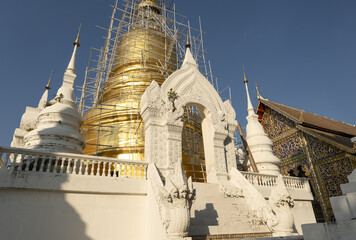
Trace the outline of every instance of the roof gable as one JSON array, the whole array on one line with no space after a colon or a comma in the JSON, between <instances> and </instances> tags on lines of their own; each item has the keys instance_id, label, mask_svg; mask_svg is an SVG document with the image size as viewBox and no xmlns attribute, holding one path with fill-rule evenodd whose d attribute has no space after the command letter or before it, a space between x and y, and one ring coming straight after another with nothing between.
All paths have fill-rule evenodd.
<instances>
[{"instance_id":1,"label":"roof gable","mask_svg":"<svg viewBox=\"0 0 356 240\"><path fill-rule=\"evenodd\" d=\"M311 134L320 139L334 145L344 149L349 152L356 153L356 150L353 146L351 139L352 137L356 136L356 126L355 126L331 119L315 114L298 109L287 106L274 102L261 98L260 97L258 105L258 114L263 116L263 112L260 111L262 104L274 110L288 118L296 123L298 129L309 134Z\"/></svg>"}]
</instances>

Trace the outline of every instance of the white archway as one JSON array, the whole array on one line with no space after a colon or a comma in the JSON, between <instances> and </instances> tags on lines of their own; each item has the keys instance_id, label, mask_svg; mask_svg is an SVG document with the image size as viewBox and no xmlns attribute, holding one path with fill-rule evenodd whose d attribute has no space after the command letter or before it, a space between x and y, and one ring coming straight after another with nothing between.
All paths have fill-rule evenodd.
<instances>
[{"instance_id":1,"label":"white archway","mask_svg":"<svg viewBox=\"0 0 356 240\"><path fill-rule=\"evenodd\" d=\"M174 173L174 168L175 164L182 164L182 132L183 124L181 120L184 113L184 107L188 105L192 105L197 107L203 119L202 124L203 137L207 176L207 181L211 183L217 183L220 179L223 180L227 179L228 170L236 166L236 156L233 141L224 141L228 138L233 139L233 134L237 125L235 118L235 112L229 101L223 102L219 95L207 79L200 73L188 47L182 68L178 70L168 77L161 87L154 80L146 90L141 99L141 115L145 124L145 160L155 163L158 168L164 175ZM172 102L168 95L168 91L177 94L178 98Z\"/></svg>"}]
</instances>

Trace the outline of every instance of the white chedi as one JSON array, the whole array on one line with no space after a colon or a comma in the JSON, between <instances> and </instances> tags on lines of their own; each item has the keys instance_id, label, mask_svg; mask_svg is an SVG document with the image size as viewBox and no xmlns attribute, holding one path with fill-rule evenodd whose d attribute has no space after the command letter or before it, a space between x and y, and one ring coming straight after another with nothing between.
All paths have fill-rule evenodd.
<instances>
[{"instance_id":1,"label":"white chedi","mask_svg":"<svg viewBox=\"0 0 356 240\"><path fill-rule=\"evenodd\" d=\"M19 128L16 128L14 132L13 139L11 143L11 147L20 148L24 148L24 136L30 131L31 131L36 128L37 120L38 116L41 111L41 110L45 108L47 104L48 95L48 91L50 88L50 84L53 72L52 73L47 85L46 84L45 90L38 104L37 108L27 106L25 111L21 118L20 124Z\"/></svg>"},{"instance_id":2,"label":"white chedi","mask_svg":"<svg viewBox=\"0 0 356 240\"><path fill-rule=\"evenodd\" d=\"M64 74L62 86L59 89L55 98L49 102L48 106L39 113L37 120L37 128L25 135L24 140L25 144L25 148L32 149L55 152L82 153L85 145L85 141L83 137L80 133L80 126L82 122L82 118L78 111L78 107L74 101L74 91L73 86L76 78L75 67L75 60L77 48L79 45L79 33L77 39L74 43L74 50L68 66Z\"/></svg>"},{"instance_id":3,"label":"white chedi","mask_svg":"<svg viewBox=\"0 0 356 240\"><path fill-rule=\"evenodd\" d=\"M278 176L280 173L280 161L273 153L272 147L273 143L264 131L263 127L258 120L258 116L256 115L250 99L246 78L244 73L245 84L247 96L248 107L247 109L248 115L246 118L248 122L246 128L246 140L256 164L258 169L259 173L268 174Z\"/></svg>"}]
</instances>

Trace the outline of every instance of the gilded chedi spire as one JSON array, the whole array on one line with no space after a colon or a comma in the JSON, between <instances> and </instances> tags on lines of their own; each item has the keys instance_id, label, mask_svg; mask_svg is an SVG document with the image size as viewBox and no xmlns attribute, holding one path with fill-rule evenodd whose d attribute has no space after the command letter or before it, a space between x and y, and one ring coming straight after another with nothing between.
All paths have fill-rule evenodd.
<instances>
[{"instance_id":1,"label":"gilded chedi spire","mask_svg":"<svg viewBox=\"0 0 356 240\"><path fill-rule=\"evenodd\" d=\"M171 38L162 31L162 26L157 20L162 18L161 9L155 0L144 0L135 6L136 11L132 20L132 28L123 34L116 44L114 63L108 79L100 90L94 107L87 111L84 116L84 122L82 128L87 144L83 154L96 155L126 159L144 160L144 125L139 113L141 95L154 79L159 84L163 83L166 77L176 69L176 52L174 42ZM158 66L163 63L167 63L167 68L165 73L161 72ZM106 130L112 130L110 133Z\"/></svg>"},{"instance_id":2,"label":"gilded chedi spire","mask_svg":"<svg viewBox=\"0 0 356 240\"><path fill-rule=\"evenodd\" d=\"M74 101L74 91L73 86L76 78L75 69L75 60L77 48L79 45L79 32L77 38L74 44L74 48L72 56L63 77L63 81L62 86L58 89L56 97L47 104L48 106L43 109L39 114L37 120L37 128L24 136L25 148L42 150L43 151L59 152L78 153L82 153L85 143L84 139L80 133L79 129L82 121L82 119L78 111L78 107Z\"/></svg>"},{"instance_id":3,"label":"gilded chedi spire","mask_svg":"<svg viewBox=\"0 0 356 240\"><path fill-rule=\"evenodd\" d=\"M274 175L280 175L280 160L274 155L272 150L273 142L269 139L262 126L258 120L258 117L255 113L249 94L248 87L248 82L244 71L244 81L246 90L247 98L247 111L248 115L246 118L248 122L246 128L246 140L250 149L252 155L254 159L258 169L260 173Z\"/></svg>"}]
</instances>

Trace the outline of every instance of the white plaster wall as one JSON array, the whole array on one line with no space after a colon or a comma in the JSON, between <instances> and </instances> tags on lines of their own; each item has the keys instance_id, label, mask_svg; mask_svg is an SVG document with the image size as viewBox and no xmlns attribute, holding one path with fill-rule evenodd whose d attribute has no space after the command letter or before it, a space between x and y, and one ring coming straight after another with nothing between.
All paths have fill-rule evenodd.
<instances>
[{"instance_id":1,"label":"white plaster wall","mask_svg":"<svg viewBox=\"0 0 356 240\"><path fill-rule=\"evenodd\" d=\"M146 211L146 217L145 215L146 223L146 238L143 239L151 240L155 240L166 239L166 231L163 225L159 211L159 207L154 195L154 192L152 188L151 184L148 184L147 189Z\"/></svg>"},{"instance_id":2,"label":"white plaster wall","mask_svg":"<svg viewBox=\"0 0 356 240\"><path fill-rule=\"evenodd\" d=\"M302 227L301 225L303 224L316 223L316 221L314 213L311 202L307 201L295 200L294 203L295 204L293 208L292 207L292 212L294 219L294 224L298 234L303 235Z\"/></svg>"},{"instance_id":3,"label":"white plaster wall","mask_svg":"<svg viewBox=\"0 0 356 240\"><path fill-rule=\"evenodd\" d=\"M145 223L144 212L145 214L145 196L95 194L71 193L24 190L6 190L2 189L0 192L0 200L1 198L0 211L4 217L0 218L0 233L1 239L32 240L61 240L66 239L95 240L140 239L144 239L144 231L142 227Z\"/></svg>"},{"instance_id":4,"label":"white plaster wall","mask_svg":"<svg viewBox=\"0 0 356 240\"><path fill-rule=\"evenodd\" d=\"M351 220L349 221L339 221L331 223L327 223L309 224L303 225L304 239L307 240L355 240L356 238L356 220Z\"/></svg>"},{"instance_id":5,"label":"white plaster wall","mask_svg":"<svg viewBox=\"0 0 356 240\"><path fill-rule=\"evenodd\" d=\"M27 175L15 174L0 177L0 211L2 216L0 220L0 239L13 240L43 240L61 240L65 239L96 240L139 239L145 239L145 231L146 195L146 181L138 180L89 176L76 176L64 175L56 176L44 173Z\"/></svg>"}]
</instances>

